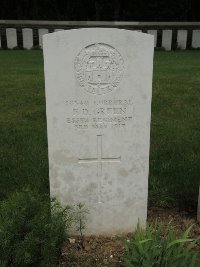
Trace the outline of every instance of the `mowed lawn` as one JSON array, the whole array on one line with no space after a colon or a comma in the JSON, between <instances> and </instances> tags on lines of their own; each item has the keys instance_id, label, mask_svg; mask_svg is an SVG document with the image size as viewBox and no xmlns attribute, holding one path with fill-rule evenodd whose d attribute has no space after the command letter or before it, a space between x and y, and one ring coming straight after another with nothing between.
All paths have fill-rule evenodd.
<instances>
[{"instance_id":1,"label":"mowed lawn","mask_svg":"<svg viewBox=\"0 0 200 267\"><path fill-rule=\"evenodd\" d=\"M200 51L187 51L165 52L155 52L154 63L152 112L151 137L150 164L149 191L149 206L180 207L181 209L196 208L198 193L198 187L200 175ZM6 198L9 194L26 186L37 190L41 193L49 191L48 174L47 137L46 126L44 80L42 51L33 50L29 51L18 50L6 51L0 50L0 104L1 108L0 119L0 150L1 156L0 199Z\"/></svg>"}]
</instances>

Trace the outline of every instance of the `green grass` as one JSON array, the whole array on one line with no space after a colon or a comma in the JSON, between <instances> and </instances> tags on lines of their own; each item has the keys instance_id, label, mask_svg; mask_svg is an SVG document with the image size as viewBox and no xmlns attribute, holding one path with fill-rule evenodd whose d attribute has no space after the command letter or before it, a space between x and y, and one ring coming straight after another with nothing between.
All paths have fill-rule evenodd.
<instances>
[{"instance_id":1,"label":"green grass","mask_svg":"<svg viewBox=\"0 0 200 267\"><path fill-rule=\"evenodd\" d=\"M200 51L177 51L175 52L155 52L153 90L151 140L150 165L149 194L149 201L150 205L169 207L176 206L183 208L190 206L194 208L197 201L200 170L200 110L199 106L200 100ZM48 181L48 164L44 85L43 62L41 51L6 51L0 50L0 104L1 108L0 119L0 132L1 174L0 199L7 197L10 193L27 185L42 192L48 192L49 188Z\"/></svg>"},{"instance_id":2,"label":"green grass","mask_svg":"<svg viewBox=\"0 0 200 267\"><path fill-rule=\"evenodd\" d=\"M150 167L150 174L149 197L150 203L154 205L158 204L162 206L177 206L184 208L189 205L194 207L198 196L198 186L200 174L200 111L199 107L200 99L200 51L179 51L175 52L159 52L155 53L153 88L152 115L151 140Z\"/></svg>"},{"instance_id":3,"label":"green grass","mask_svg":"<svg viewBox=\"0 0 200 267\"><path fill-rule=\"evenodd\" d=\"M0 51L0 95L1 99L0 103L1 107L0 119L1 125L0 124L1 160L1 177L0 198L4 198L16 189L19 189L26 185L30 185L30 187L38 188L41 192L48 191L48 168L47 145L46 120L45 113L44 76L43 72L42 51Z\"/></svg>"}]
</instances>

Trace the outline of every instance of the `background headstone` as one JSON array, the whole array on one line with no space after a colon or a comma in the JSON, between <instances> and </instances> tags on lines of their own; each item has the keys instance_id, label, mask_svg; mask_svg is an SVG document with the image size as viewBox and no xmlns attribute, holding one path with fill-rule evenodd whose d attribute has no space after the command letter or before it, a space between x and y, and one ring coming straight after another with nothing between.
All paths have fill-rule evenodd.
<instances>
[{"instance_id":1,"label":"background headstone","mask_svg":"<svg viewBox=\"0 0 200 267\"><path fill-rule=\"evenodd\" d=\"M171 51L172 39L172 30L163 30L162 35L162 47L166 49L165 50L169 51L170 49Z\"/></svg>"},{"instance_id":2,"label":"background headstone","mask_svg":"<svg viewBox=\"0 0 200 267\"><path fill-rule=\"evenodd\" d=\"M192 41L192 47L195 48L200 48L200 30L193 30Z\"/></svg>"},{"instance_id":3,"label":"background headstone","mask_svg":"<svg viewBox=\"0 0 200 267\"><path fill-rule=\"evenodd\" d=\"M39 36L39 45L42 49L43 45L43 35L48 33L49 32L48 29L42 29L42 28L38 30Z\"/></svg>"},{"instance_id":4,"label":"background headstone","mask_svg":"<svg viewBox=\"0 0 200 267\"><path fill-rule=\"evenodd\" d=\"M148 34L150 34L154 36L154 47L158 46L157 45L157 30L148 30L148 32L147 30Z\"/></svg>"},{"instance_id":5,"label":"background headstone","mask_svg":"<svg viewBox=\"0 0 200 267\"><path fill-rule=\"evenodd\" d=\"M6 30L7 46L9 49L13 49L13 48L17 47L17 38L16 29L12 28L7 28Z\"/></svg>"},{"instance_id":6,"label":"background headstone","mask_svg":"<svg viewBox=\"0 0 200 267\"><path fill-rule=\"evenodd\" d=\"M187 37L187 30L178 30L177 37L177 42L178 48L185 50L186 49Z\"/></svg>"},{"instance_id":7,"label":"background headstone","mask_svg":"<svg viewBox=\"0 0 200 267\"><path fill-rule=\"evenodd\" d=\"M22 31L23 37L23 47L26 49L31 49L33 46L33 30L28 28L24 28Z\"/></svg>"},{"instance_id":8,"label":"background headstone","mask_svg":"<svg viewBox=\"0 0 200 267\"><path fill-rule=\"evenodd\" d=\"M51 195L56 197L64 204L75 204L79 202L84 203L89 210L86 234L113 234L132 231L139 221L141 225L145 228L147 213L148 179L149 157L152 81L153 52L154 48L153 36L137 32L117 29L90 28L86 29L71 30L48 34L44 36L44 53L46 100L50 181Z\"/></svg>"}]
</instances>

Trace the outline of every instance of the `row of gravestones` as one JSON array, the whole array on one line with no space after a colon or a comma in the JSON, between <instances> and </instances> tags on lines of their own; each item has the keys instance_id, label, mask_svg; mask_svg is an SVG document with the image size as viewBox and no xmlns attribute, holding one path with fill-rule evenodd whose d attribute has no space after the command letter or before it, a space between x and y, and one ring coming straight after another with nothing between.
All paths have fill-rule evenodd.
<instances>
[{"instance_id":1,"label":"row of gravestones","mask_svg":"<svg viewBox=\"0 0 200 267\"><path fill-rule=\"evenodd\" d=\"M7 47L8 49L12 49L18 46L17 39L17 32L15 28L7 28L6 31ZM23 29L22 30L23 42L23 46L25 49L29 49L33 48L33 30L29 28L25 28ZM171 50L172 46L172 30L163 30L162 33L162 44L161 46L166 50ZM178 30L177 33L177 47L181 49L186 49L188 35L188 31L186 30ZM194 48L200 48L200 30L193 30L192 33L192 40L191 47ZM38 29L39 41L39 45L42 49L42 37L43 35L48 33L50 31L47 29ZM157 45L157 30L148 30L147 33L152 34L154 37L154 47L158 46ZM56 29L53 31L59 31L63 29L61 29ZM1 46L1 37L0 39L0 48Z\"/></svg>"}]
</instances>

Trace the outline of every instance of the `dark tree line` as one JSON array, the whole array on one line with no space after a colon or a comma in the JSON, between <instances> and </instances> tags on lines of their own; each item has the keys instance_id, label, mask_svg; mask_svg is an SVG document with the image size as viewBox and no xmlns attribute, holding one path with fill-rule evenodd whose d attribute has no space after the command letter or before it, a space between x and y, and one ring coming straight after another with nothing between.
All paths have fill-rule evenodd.
<instances>
[{"instance_id":1,"label":"dark tree line","mask_svg":"<svg viewBox=\"0 0 200 267\"><path fill-rule=\"evenodd\" d=\"M129 21L200 21L200 0L126 0L0 0L0 19L18 19L41 20L106 20L110 21L114 20Z\"/></svg>"}]
</instances>

